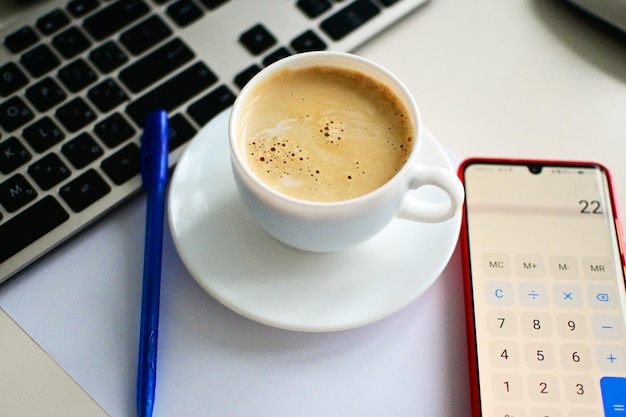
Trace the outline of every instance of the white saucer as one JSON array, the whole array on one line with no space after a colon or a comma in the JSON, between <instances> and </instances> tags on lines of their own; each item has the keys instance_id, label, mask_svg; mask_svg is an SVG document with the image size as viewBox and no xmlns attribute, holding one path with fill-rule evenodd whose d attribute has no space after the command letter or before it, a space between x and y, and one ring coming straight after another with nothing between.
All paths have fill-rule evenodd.
<instances>
[{"instance_id":1,"label":"white saucer","mask_svg":"<svg viewBox=\"0 0 626 417\"><path fill-rule=\"evenodd\" d=\"M401 309L422 294L439 276L453 253L459 234L461 219L459 215L444 223L425 224L396 219L377 236L358 246L338 253L322 254L299 251L277 241L264 232L249 215L240 202L231 172L227 128L230 110L226 110L202 129L192 141L177 165L169 191L169 220L174 242L183 261L191 274L204 289L222 304L250 319L279 328L303 331L333 331L358 327L383 318ZM426 164L439 165L452 169L451 164L442 148L427 130L422 143L421 161ZM434 202L446 201L441 191L432 187L424 187L417 192L423 199Z\"/></svg>"}]
</instances>

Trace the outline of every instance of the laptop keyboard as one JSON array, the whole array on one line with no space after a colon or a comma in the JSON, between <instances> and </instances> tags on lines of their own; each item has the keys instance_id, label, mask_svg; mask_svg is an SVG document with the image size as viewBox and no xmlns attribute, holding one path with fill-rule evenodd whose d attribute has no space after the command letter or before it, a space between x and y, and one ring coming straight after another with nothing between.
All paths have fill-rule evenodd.
<instances>
[{"instance_id":1,"label":"laptop keyboard","mask_svg":"<svg viewBox=\"0 0 626 417\"><path fill-rule=\"evenodd\" d=\"M139 138L146 113L157 108L167 109L170 119L170 164L174 165L198 130L232 104L240 89L262 68L284 57L297 53L316 50L351 51L383 29L410 13L427 0L270 0L264 1L236 0L51 0L46 3L47 10L40 9L0 29L0 223L0 283L141 189L139 170Z\"/></svg>"}]
</instances>

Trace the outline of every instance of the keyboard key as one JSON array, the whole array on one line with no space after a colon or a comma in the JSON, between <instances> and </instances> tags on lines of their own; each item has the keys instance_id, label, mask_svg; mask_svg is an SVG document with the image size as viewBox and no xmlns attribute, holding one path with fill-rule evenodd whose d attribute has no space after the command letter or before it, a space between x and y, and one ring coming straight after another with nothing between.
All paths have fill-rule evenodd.
<instances>
[{"instance_id":1,"label":"keyboard key","mask_svg":"<svg viewBox=\"0 0 626 417\"><path fill-rule=\"evenodd\" d=\"M201 1L204 5L206 7L211 10L216 8L224 4L230 0L201 0Z\"/></svg>"},{"instance_id":2,"label":"keyboard key","mask_svg":"<svg viewBox=\"0 0 626 417\"><path fill-rule=\"evenodd\" d=\"M37 193L27 180L21 174L17 174L0 184L0 204L9 212L14 212L16 211L37 197Z\"/></svg>"},{"instance_id":3,"label":"keyboard key","mask_svg":"<svg viewBox=\"0 0 626 417\"><path fill-rule=\"evenodd\" d=\"M78 97L66 104L58 108L55 114L56 116L66 128L69 131L74 132L80 129L96 119L96 115L92 109L85 103L83 99Z\"/></svg>"},{"instance_id":4,"label":"keyboard key","mask_svg":"<svg viewBox=\"0 0 626 417\"><path fill-rule=\"evenodd\" d=\"M38 186L44 190L48 190L70 176L71 172L68 168L60 159L56 154L52 153L47 155L31 165L28 169L29 174L38 185Z\"/></svg>"},{"instance_id":5,"label":"keyboard key","mask_svg":"<svg viewBox=\"0 0 626 417\"><path fill-rule=\"evenodd\" d=\"M14 137L10 137L0 143L0 172L3 174L7 174L25 163L31 159L31 155L21 142Z\"/></svg>"},{"instance_id":6,"label":"keyboard key","mask_svg":"<svg viewBox=\"0 0 626 417\"><path fill-rule=\"evenodd\" d=\"M67 4L66 8L72 16L76 17L80 17L84 16L93 10L100 6L98 0L72 0Z\"/></svg>"},{"instance_id":7,"label":"keyboard key","mask_svg":"<svg viewBox=\"0 0 626 417\"><path fill-rule=\"evenodd\" d=\"M222 85L199 100L190 106L188 110L189 115L191 116L198 125L202 126L208 122L224 110L233 104L236 97L226 86Z\"/></svg>"},{"instance_id":8,"label":"keyboard key","mask_svg":"<svg viewBox=\"0 0 626 417\"><path fill-rule=\"evenodd\" d=\"M65 136L62 131L49 117L46 116L24 129L23 136L35 151L40 153L45 151L55 144L61 141Z\"/></svg>"},{"instance_id":9,"label":"keyboard key","mask_svg":"<svg viewBox=\"0 0 626 417\"><path fill-rule=\"evenodd\" d=\"M253 64L235 76L234 81L237 86L241 89L259 72L262 71L260 67L254 64Z\"/></svg>"},{"instance_id":10,"label":"keyboard key","mask_svg":"<svg viewBox=\"0 0 626 417\"><path fill-rule=\"evenodd\" d=\"M38 41L39 37L36 33L30 26L25 26L10 34L5 38L4 43L7 48L13 53L18 53L24 50L33 45Z\"/></svg>"},{"instance_id":11,"label":"keyboard key","mask_svg":"<svg viewBox=\"0 0 626 417\"><path fill-rule=\"evenodd\" d=\"M134 143L130 143L124 147L112 156L104 160L101 164L103 170L115 184L119 185L122 184L140 173L140 148Z\"/></svg>"},{"instance_id":12,"label":"keyboard key","mask_svg":"<svg viewBox=\"0 0 626 417\"><path fill-rule=\"evenodd\" d=\"M104 151L88 133L84 132L67 143L61 148L63 154L75 168L80 169L86 166L103 155Z\"/></svg>"},{"instance_id":13,"label":"keyboard key","mask_svg":"<svg viewBox=\"0 0 626 417\"><path fill-rule=\"evenodd\" d=\"M0 96L6 97L13 93L28 83L28 80L24 73L20 70L16 64L10 62L0 67Z\"/></svg>"},{"instance_id":14,"label":"keyboard key","mask_svg":"<svg viewBox=\"0 0 626 417\"><path fill-rule=\"evenodd\" d=\"M268 55L263 59L263 64L264 66L268 66L277 61L284 58L289 56L293 54L285 47L281 47Z\"/></svg>"},{"instance_id":15,"label":"keyboard key","mask_svg":"<svg viewBox=\"0 0 626 417\"><path fill-rule=\"evenodd\" d=\"M52 78L46 77L39 82L28 88L25 94L26 96L36 109L42 112L46 111L65 100L67 96L65 92L61 88Z\"/></svg>"},{"instance_id":16,"label":"keyboard key","mask_svg":"<svg viewBox=\"0 0 626 417\"><path fill-rule=\"evenodd\" d=\"M327 47L325 43L313 31L309 30L294 39L290 45L295 51L299 52L303 52L323 50Z\"/></svg>"},{"instance_id":17,"label":"keyboard key","mask_svg":"<svg viewBox=\"0 0 626 417\"><path fill-rule=\"evenodd\" d=\"M371 0L357 0L351 4L325 20L321 24L321 29L334 40L340 40L372 18L381 11Z\"/></svg>"},{"instance_id":18,"label":"keyboard key","mask_svg":"<svg viewBox=\"0 0 626 417\"><path fill-rule=\"evenodd\" d=\"M75 27L70 27L70 28L55 36L52 40L53 45L62 56L69 59L88 49L92 43Z\"/></svg>"},{"instance_id":19,"label":"keyboard key","mask_svg":"<svg viewBox=\"0 0 626 417\"><path fill-rule=\"evenodd\" d=\"M89 54L89 58L94 65L103 73L108 73L118 68L128 61L127 57L117 45L113 41L109 41L95 49Z\"/></svg>"},{"instance_id":20,"label":"keyboard key","mask_svg":"<svg viewBox=\"0 0 626 417\"><path fill-rule=\"evenodd\" d=\"M297 7L303 12L310 18L314 18L319 16L323 13L331 8L331 3L327 0L299 0L297 3Z\"/></svg>"},{"instance_id":21,"label":"keyboard key","mask_svg":"<svg viewBox=\"0 0 626 417\"><path fill-rule=\"evenodd\" d=\"M45 35L49 35L55 32L69 23L69 19L61 9L56 9L37 20L36 25L40 32Z\"/></svg>"},{"instance_id":22,"label":"keyboard key","mask_svg":"<svg viewBox=\"0 0 626 417\"><path fill-rule=\"evenodd\" d=\"M126 94L113 79L107 79L89 90L87 96L96 106L101 112L105 113L112 109L124 101L128 100L128 96Z\"/></svg>"},{"instance_id":23,"label":"keyboard key","mask_svg":"<svg viewBox=\"0 0 626 417\"><path fill-rule=\"evenodd\" d=\"M217 78L214 73L209 70L204 63L199 62L134 102L127 106L126 111L138 126L143 126L147 113L152 110L157 109L163 109L167 111L171 111L196 95L201 93L203 90L216 82Z\"/></svg>"},{"instance_id":24,"label":"keyboard key","mask_svg":"<svg viewBox=\"0 0 626 417\"><path fill-rule=\"evenodd\" d=\"M61 188L59 192L60 195L74 212L80 212L110 192L111 188L97 172L93 169L89 169L84 173Z\"/></svg>"},{"instance_id":25,"label":"keyboard key","mask_svg":"<svg viewBox=\"0 0 626 417\"><path fill-rule=\"evenodd\" d=\"M149 7L141 0L118 0L84 20L83 26L96 40L101 40L117 32L123 28L137 20L150 11Z\"/></svg>"},{"instance_id":26,"label":"keyboard key","mask_svg":"<svg viewBox=\"0 0 626 417\"><path fill-rule=\"evenodd\" d=\"M58 73L58 77L69 90L73 92L78 92L90 84L97 80L97 74L88 66L84 60L79 59L74 61L70 64L60 69Z\"/></svg>"},{"instance_id":27,"label":"keyboard key","mask_svg":"<svg viewBox=\"0 0 626 417\"><path fill-rule=\"evenodd\" d=\"M133 54L138 55L172 34L171 30L158 16L154 15L125 32L120 37L120 42Z\"/></svg>"},{"instance_id":28,"label":"keyboard key","mask_svg":"<svg viewBox=\"0 0 626 417\"><path fill-rule=\"evenodd\" d=\"M109 148L113 148L130 138L135 134L135 130L131 126L128 121L118 113L115 113L104 120L96 124L94 128L94 132Z\"/></svg>"},{"instance_id":29,"label":"keyboard key","mask_svg":"<svg viewBox=\"0 0 626 417\"><path fill-rule=\"evenodd\" d=\"M124 84L133 92L138 92L157 81L189 61L195 57L193 53L183 42L178 39L174 39L151 53L127 68L120 72L119 77Z\"/></svg>"},{"instance_id":30,"label":"keyboard key","mask_svg":"<svg viewBox=\"0 0 626 417\"><path fill-rule=\"evenodd\" d=\"M59 66L61 63L55 54L45 45L39 45L21 56L20 61L31 75L34 77L38 77Z\"/></svg>"},{"instance_id":31,"label":"keyboard key","mask_svg":"<svg viewBox=\"0 0 626 417\"><path fill-rule=\"evenodd\" d=\"M0 241L4 243L0 247L0 263L5 261L38 239L51 231L69 219L69 215L58 202L52 196L47 196L0 226Z\"/></svg>"},{"instance_id":32,"label":"keyboard key","mask_svg":"<svg viewBox=\"0 0 626 417\"><path fill-rule=\"evenodd\" d=\"M239 38L239 42L253 55L258 55L270 48L277 42L274 36L261 24L257 24L242 34Z\"/></svg>"},{"instance_id":33,"label":"keyboard key","mask_svg":"<svg viewBox=\"0 0 626 417\"><path fill-rule=\"evenodd\" d=\"M169 119L169 146L170 152L179 147L191 139L196 134L196 130L186 118L180 114L177 114Z\"/></svg>"},{"instance_id":34,"label":"keyboard key","mask_svg":"<svg viewBox=\"0 0 626 417\"><path fill-rule=\"evenodd\" d=\"M167 8L167 13L174 21L178 26L184 27L190 24L201 17L203 14L202 10L194 3L190 0L179 0Z\"/></svg>"},{"instance_id":35,"label":"keyboard key","mask_svg":"<svg viewBox=\"0 0 626 417\"><path fill-rule=\"evenodd\" d=\"M34 118L34 115L32 111L24 102L20 97L13 97L8 100L0 104L0 124L8 133L22 126Z\"/></svg>"}]
</instances>

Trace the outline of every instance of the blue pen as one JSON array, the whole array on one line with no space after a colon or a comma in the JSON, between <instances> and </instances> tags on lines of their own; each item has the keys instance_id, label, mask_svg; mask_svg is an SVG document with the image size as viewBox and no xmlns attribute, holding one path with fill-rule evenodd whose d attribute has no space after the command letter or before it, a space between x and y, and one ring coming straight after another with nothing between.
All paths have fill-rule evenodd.
<instances>
[{"instance_id":1,"label":"blue pen","mask_svg":"<svg viewBox=\"0 0 626 417\"><path fill-rule=\"evenodd\" d=\"M149 113L141 141L141 171L143 187L147 192L147 208L142 299L139 350L137 385L137 411L138 417L148 417L152 416L155 398L158 330L164 219L165 203L165 195L168 171L168 120L166 111L159 110Z\"/></svg>"}]
</instances>

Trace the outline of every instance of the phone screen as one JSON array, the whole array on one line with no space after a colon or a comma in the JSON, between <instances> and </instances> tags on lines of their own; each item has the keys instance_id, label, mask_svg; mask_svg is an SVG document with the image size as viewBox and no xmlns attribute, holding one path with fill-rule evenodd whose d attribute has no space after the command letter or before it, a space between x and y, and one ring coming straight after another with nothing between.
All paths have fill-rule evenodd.
<instances>
[{"instance_id":1,"label":"phone screen","mask_svg":"<svg viewBox=\"0 0 626 417\"><path fill-rule=\"evenodd\" d=\"M596 417L626 416L626 347L624 274L608 176L600 166L559 164L475 162L466 164L463 174L466 192L466 233L472 307L479 405L483 416L510 417Z\"/></svg>"}]
</instances>

